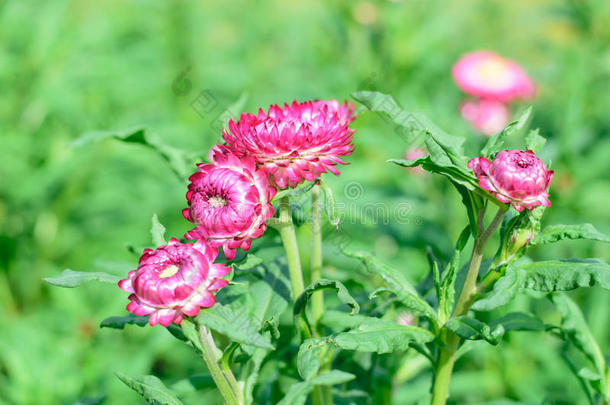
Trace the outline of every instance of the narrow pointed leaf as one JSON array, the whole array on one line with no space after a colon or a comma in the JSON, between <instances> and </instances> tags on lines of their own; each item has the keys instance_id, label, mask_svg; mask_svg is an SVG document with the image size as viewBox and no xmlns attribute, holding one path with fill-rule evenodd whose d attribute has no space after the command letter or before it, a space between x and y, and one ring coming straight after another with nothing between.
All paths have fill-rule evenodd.
<instances>
[{"instance_id":1,"label":"narrow pointed leaf","mask_svg":"<svg viewBox=\"0 0 610 405\"><path fill-rule=\"evenodd\" d=\"M98 281L103 283L116 284L121 280L121 278L104 272L86 272L74 271L70 269L66 269L59 275L52 277L43 278L43 280L54 286L69 288L74 288L79 286L88 281Z\"/></svg>"}]
</instances>

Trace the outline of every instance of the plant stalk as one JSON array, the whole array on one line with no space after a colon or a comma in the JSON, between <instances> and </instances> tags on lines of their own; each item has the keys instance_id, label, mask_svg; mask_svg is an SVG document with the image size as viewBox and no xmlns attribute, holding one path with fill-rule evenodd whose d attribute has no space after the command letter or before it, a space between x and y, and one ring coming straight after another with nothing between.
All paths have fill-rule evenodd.
<instances>
[{"instance_id":1,"label":"plant stalk","mask_svg":"<svg viewBox=\"0 0 610 405\"><path fill-rule=\"evenodd\" d=\"M484 208L479 212L479 217L478 224L479 232L475 239L471 257L464 285L454 311L453 317L465 315L469 310L477 291L476 283L486 244L491 236L500 224L507 208L506 206L500 207L487 229L483 230ZM445 329L442 333L442 339L445 343L445 347L440 350L436 368L431 405L445 405L448 397L449 385L455 361L455 355L459 345L459 338L456 334L449 330Z\"/></svg>"},{"instance_id":2,"label":"plant stalk","mask_svg":"<svg viewBox=\"0 0 610 405\"><path fill-rule=\"evenodd\" d=\"M203 348L202 357L212 377L224 400L227 405L242 405L241 394L239 388L236 393L231 385L230 381L236 381L231 371L229 369L227 374L220 369L218 362L218 358L217 354L218 350L208 329L204 326L200 325L198 330L199 340Z\"/></svg>"},{"instance_id":3,"label":"plant stalk","mask_svg":"<svg viewBox=\"0 0 610 405\"><path fill-rule=\"evenodd\" d=\"M321 271L323 263L322 242L321 215L321 194L319 185L315 185L312 190L312 220L311 224L312 242L312 247L310 263L311 265L311 283L314 283L321 278ZM319 321L323 313L324 305L324 299L322 291L315 294L313 294L311 298L313 333L317 336L321 336L320 330ZM311 399L312 405L332 405L332 396L331 387L326 385L322 386L319 385L314 387L311 394ZM321 371L329 370L329 363L322 365Z\"/></svg>"},{"instance_id":4,"label":"plant stalk","mask_svg":"<svg viewBox=\"0 0 610 405\"><path fill-rule=\"evenodd\" d=\"M316 185L312 190L312 221L311 226L312 240L311 263L311 283L314 283L321 278L321 271L323 262L322 243L321 216L320 185ZM312 313L312 320L314 327L314 331L318 332L318 323L322 315L324 306L323 293L319 292L311 297Z\"/></svg>"},{"instance_id":5,"label":"plant stalk","mask_svg":"<svg viewBox=\"0 0 610 405\"><path fill-rule=\"evenodd\" d=\"M294 227L290 210L289 201L288 197L282 197L280 203L279 219L276 227L278 228L286 254L293 295L295 300L304 292L304 285L299 254L299 250Z\"/></svg>"}]
</instances>

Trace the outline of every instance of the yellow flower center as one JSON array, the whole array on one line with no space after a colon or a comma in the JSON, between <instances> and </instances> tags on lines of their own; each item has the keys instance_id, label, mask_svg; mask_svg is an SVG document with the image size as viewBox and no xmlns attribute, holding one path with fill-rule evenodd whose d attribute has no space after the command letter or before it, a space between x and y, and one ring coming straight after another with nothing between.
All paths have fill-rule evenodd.
<instances>
[{"instance_id":1,"label":"yellow flower center","mask_svg":"<svg viewBox=\"0 0 610 405\"><path fill-rule=\"evenodd\" d=\"M175 265L171 265L167 267L159 274L159 278L168 278L174 275L178 272L179 268L179 267Z\"/></svg>"},{"instance_id":2,"label":"yellow flower center","mask_svg":"<svg viewBox=\"0 0 610 405\"><path fill-rule=\"evenodd\" d=\"M497 58L487 59L479 63L476 68L477 74L484 82L491 83L495 83L502 82L507 80L507 66L506 62L501 59Z\"/></svg>"},{"instance_id":3,"label":"yellow flower center","mask_svg":"<svg viewBox=\"0 0 610 405\"><path fill-rule=\"evenodd\" d=\"M223 198L219 196L214 196L208 199L208 204L209 204L214 208L218 208L227 205L227 201Z\"/></svg>"}]
</instances>

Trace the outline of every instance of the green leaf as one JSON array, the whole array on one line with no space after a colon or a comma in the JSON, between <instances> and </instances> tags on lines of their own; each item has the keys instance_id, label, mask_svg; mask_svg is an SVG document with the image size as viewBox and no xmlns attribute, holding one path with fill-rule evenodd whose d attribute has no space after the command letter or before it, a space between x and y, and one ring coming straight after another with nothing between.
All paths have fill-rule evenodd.
<instances>
[{"instance_id":1,"label":"green leaf","mask_svg":"<svg viewBox=\"0 0 610 405\"><path fill-rule=\"evenodd\" d=\"M245 311L236 309L228 305L224 305L217 303L209 308L202 309L196 318L197 322L202 324L228 337L232 340L243 344L250 345L266 349L273 349L273 347L266 338L259 333L260 325L261 321L253 319L250 314Z\"/></svg>"},{"instance_id":2,"label":"green leaf","mask_svg":"<svg viewBox=\"0 0 610 405\"><path fill-rule=\"evenodd\" d=\"M432 308L424 299L420 297L415 289L406 279L402 273L383 264L371 256L360 253L347 251L342 249L343 254L349 257L357 259L361 261L369 272L381 276L390 288L397 296L399 300L404 306L418 314L422 314L432 319L437 320L437 313Z\"/></svg>"},{"instance_id":3,"label":"green leaf","mask_svg":"<svg viewBox=\"0 0 610 405\"><path fill-rule=\"evenodd\" d=\"M395 322L374 318L370 318L362 323L356 328L345 332L339 333L329 338L329 342L342 349L359 351L364 352L389 353L399 350L407 350L411 344L422 344L433 340L434 336L431 332L418 327L401 325Z\"/></svg>"},{"instance_id":4,"label":"green leaf","mask_svg":"<svg viewBox=\"0 0 610 405\"><path fill-rule=\"evenodd\" d=\"M440 174L445 176L455 184L462 186L469 190L477 190L478 186L478 181L468 169L460 168L452 163L448 162L441 164L433 160L433 158L429 155L410 160L392 159L387 161L403 167L413 167L420 166L425 170L434 173Z\"/></svg>"},{"instance_id":5,"label":"green leaf","mask_svg":"<svg viewBox=\"0 0 610 405\"><path fill-rule=\"evenodd\" d=\"M264 266L265 272L262 279L251 284L248 291L252 298L252 306L255 319L259 328L262 328L266 322L272 319L279 319L283 311L288 307L290 299L289 280L283 272L281 267L275 262L266 262Z\"/></svg>"},{"instance_id":6,"label":"green leaf","mask_svg":"<svg viewBox=\"0 0 610 405\"><path fill-rule=\"evenodd\" d=\"M123 383L143 397L149 404L176 405L182 405L182 403L175 394L168 389L159 378L151 375L132 377L117 372L116 375Z\"/></svg>"},{"instance_id":7,"label":"green leaf","mask_svg":"<svg viewBox=\"0 0 610 405\"><path fill-rule=\"evenodd\" d=\"M325 201L325 210L327 214L329 221L333 226L338 227L340 220L340 214L337 208L333 193L331 189L326 182L319 180L319 186L324 195Z\"/></svg>"},{"instance_id":8,"label":"green leaf","mask_svg":"<svg viewBox=\"0 0 610 405\"><path fill-rule=\"evenodd\" d=\"M306 287L302 294L296 299L293 312L296 317L304 310L309 299L313 293L327 289L334 289L337 291L337 295L341 302L349 306L351 309L350 315L354 315L358 313L360 309L359 305L354 298L350 295L348 290L340 281L324 279L320 279Z\"/></svg>"},{"instance_id":9,"label":"green leaf","mask_svg":"<svg viewBox=\"0 0 610 405\"><path fill-rule=\"evenodd\" d=\"M490 157L500 152L503 148L505 138L510 135L516 132L519 132L525 129L530 120L532 111L532 106L529 106L522 114L518 120L511 122L499 133L490 137L481 152L482 155L486 157Z\"/></svg>"},{"instance_id":10,"label":"green leaf","mask_svg":"<svg viewBox=\"0 0 610 405\"><path fill-rule=\"evenodd\" d=\"M125 325L135 325L141 327L148 325L148 316L137 316L131 313L124 316L115 316L109 317L103 320L100 324L100 328L124 329ZM166 328L173 336L182 341L186 341L187 339L182 332L181 328L175 324L172 323Z\"/></svg>"},{"instance_id":11,"label":"green leaf","mask_svg":"<svg viewBox=\"0 0 610 405\"><path fill-rule=\"evenodd\" d=\"M552 294L551 299L559 311L562 317L561 330L565 338L571 342L577 348L592 362L595 367L595 372L601 375L605 375L605 358L593 336L579 307L574 301L565 294Z\"/></svg>"},{"instance_id":12,"label":"green leaf","mask_svg":"<svg viewBox=\"0 0 610 405\"><path fill-rule=\"evenodd\" d=\"M429 136L433 138L438 145L447 150L447 154L453 159L464 160L465 166L465 159L462 159L462 146L464 139L447 134L429 119L425 114L406 111L399 106L391 95L387 95L379 92L367 91L352 92L352 97L371 111L381 112L387 114L391 120L399 126L411 131L415 130L424 133L429 133Z\"/></svg>"},{"instance_id":13,"label":"green leaf","mask_svg":"<svg viewBox=\"0 0 610 405\"><path fill-rule=\"evenodd\" d=\"M315 385L332 385L344 383L354 379L355 375L337 370L333 370L303 382L291 385L291 386L286 395L277 405L300 405L305 404L308 395L313 389Z\"/></svg>"},{"instance_id":14,"label":"green leaf","mask_svg":"<svg viewBox=\"0 0 610 405\"><path fill-rule=\"evenodd\" d=\"M164 245L167 243L164 236L165 234L166 228L160 223L158 219L157 214L154 214L152 218L152 223L151 232L153 245L156 247Z\"/></svg>"},{"instance_id":15,"label":"green leaf","mask_svg":"<svg viewBox=\"0 0 610 405\"><path fill-rule=\"evenodd\" d=\"M537 291L548 292L572 290L581 287L590 287L594 285L598 285L605 289L610 289L610 266L597 259L571 259L569 260L557 260L545 261L522 264L510 263L507 267L505 275L494 284L492 291L472 305L472 309L480 311L488 311L504 305L511 301L517 294L521 287Z\"/></svg>"},{"instance_id":16,"label":"green leaf","mask_svg":"<svg viewBox=\"0 0 610 405\"><path fill-rule=\"evenodd\" d=\"M311 382L315 385L331 385L342 384L350 381L356 378L356 376L350 373L345 372L338 370L332 370L325 373L319 375L311 379Z\"/></svg>"},{"instance_id":17,"label":"green leaf","mask_svg":"<svg viewBox=\"0 0 610 405\"><path fill-rule=\"evenodd\" d=\"M573 225L554 225L547 227L544 229L530 241L530 246L541 245L555 242L567 239L583 239L601 241L610 243L610 236L604 234L596 230L592 224L586 223L585 224Z\"/></svg>"},{"instance_id":18,"label":"green leaf","mask_svg":"<svg viewBox=\"0 0 610 405\"><path fill-rule=\"evenodd\" d=\"M519 268L509 265L506 270L505 275L495 282L492 291L481 299L474 302L472 309L479 311L490 311L501 306L505 305L514 299L519 292L525 276L523 272Z\"/></svg>"},{"instance_id":19,"label":"green leaf","mask_svg":"<svg viewBox=\"0 0 610 405\"><path fill-rule=\"evenodd\" d=\"M122 278L103 272L84 272L74 271L70 269L66 269L59 275L52 277L43 278L43 280L54 286L69 288L77 287L84 283L92 280L116 285Z\"/></svg>"},{"instance_id":20,"label":"green leaf","mask_svg":"<svg viewBox=\"0 0 610 405\"><path fill-rule=\"evenodd\" d=\"M362 315L351 315L347 313L342 311L332 310L326 309L322 315L320 322L324 325L333 330L340 331L347 329L352 329L357 327L368 319L369 317Z\"/></svg>"},{"instance_id":21,"label":"green leaf","mask_svg":"<svg viewBox=\"0 0 610 405\"><path fill-rule=\"evenodd\" d=\"M497 345L499 343L499 339L505 331L500 323L493 331L490 326L474 318L467 316L461 316L459 317L453 318L447 322L444 326L452 331L462 338L469 340L484 340L493 345Z\"/></svg>"},{"instance_id":22,"label":"green leaf","mask_svg":"<svg viewBox=\"0 0 610 405\"><path fill-rule=\"evenodd\" d=\"M297 366L299 374L303 379L307 380L316 375L322 364L322 363L331 347L324 338L315 338L306 340L300 345L297 357Z\"/></svg>"},{"instance_id":23,"label":"green leaf","mask_svg":"<svg viewBox=\"0 0 610 405\"><path fill-rule=\"evenodd\" d=\"M306 182L300 185L295 188L288 188L280 191L276 194L272 200L272 202L278 201L286 196L291 198L299 196L306 193L312 189L316 184L318 180L315 180L310 182Z\"/></svg>"},{"instance_id":24,"label":"green leaf","mask_svg":"<svg viewBox=\"0 0 610 405\"><path fill-rule=\"evenodd\" d=\"M460 251L456 250L452 259L445 270L443 279L440 285L440 295L438 296L439 308L439 317L441 324L452 314L455 301L455 283L457 274L459 269L460 255Z\"/></svg>"},{"instance_id":25,"label":"green leaf","mask_svg":"<svg viewBox=\"0 0 610 405\"><path fill-rule=\"evenodd\" d=\"M501 325L505 331L543 331L549 328L537 317L533 315L521 312L512 312L493 320L488 324L492 330Z\"/></svg>"},{"instance_id":26,"label":"green leaf","mask_svg":"<svg viewBox=\"0 0 610 405\"><path fill-rule=\"evenodd\" d=\"M191 343L198 350L203 353L204 349L201 343L199 336L198 326L189 318L187 318L182 321L181 325L182 331L184 335Z\"/></svg>"},{"instance_id":27,"label":"green leaf","mask_svg":"<svg viewBox=\"0 0 610 405\"><path fill-rule=\"evenodd\" d=\"M141 144L151 149L160 155L164 159L175 174L182 180L186 179L191 169L192 163L197 154L189 153L165 144L157 137L149 134L145 128L129 128L131 129L104 131L92 131L84 134L69 144L72 146L79 147L94 142L109 138L119 140L123 142Z\"/></svg>"},{"instance_id":28,"label":"green leaf","mask_svg":"<svg viewBox=\"0 0 610 405\"><path fill-rule=\"evenodd\" d=\"M248 270L257 266L263 263L263 259L251 253L249 253L244 257L240 261L236 262L235 261L231 262L231 266L235 269L236 268L239 270Z\"/></svg>"},{"instance_id":29,"label":"green leaf","mask_svg":"<svg viewBox=\"0 0 610 405\"><path fill-rule=\"evenodd\" d=\"M129 314L125 316L115 316L109 317L103 320L100 324L100 328L124 329L125 325L129 325L146 326L148 323L148 316L137 316L133 314Z\"/></svg>"},{"instance_id":30,"label":"green leaf","mask_svg":"<svg viewBox=\"0 0 610 405\"><path fill-rule=\"evenodd\" d=\"M524 272L524 278L523 287L534 290L546 292L561 291L566 291L582 287L590 287L597 284L605 289L610 289L610 266L602 261L595 259L572 259L568 260L556 260L536 262L523 265L519 268Z\"/></svg>"},{"instance_id":31,"label":"green leaf","mask_svg":"<svg viewBox=\"0 0 610 405\"><path fill-rule=\"evenodd\" d=\"M542 137L539 133L539 129L535 129L529 131L525 138L526 146L527 150L532 150L535 154L542 149L546 142L546 138Z\"/></svg>"}]
</instances>

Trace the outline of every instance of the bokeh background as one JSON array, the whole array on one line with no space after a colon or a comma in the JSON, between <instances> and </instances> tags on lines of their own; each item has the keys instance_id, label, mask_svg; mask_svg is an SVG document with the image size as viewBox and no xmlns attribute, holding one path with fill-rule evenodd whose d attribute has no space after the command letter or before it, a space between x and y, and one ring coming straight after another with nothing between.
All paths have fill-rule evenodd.
<instances>
[{"instance_id":1,"label":"bokeh background","mask_svg":"<svg viewBox=\"0 0 610 405\"><path fill-rule=\"evenodd\" d=\"M463 52L487 48L520 62L538 85L532 126L549 139L542 155L557 174L551 188L553 207L547 211L544 224L592 222L603 232L610 233L610 117L610 3L604 0L434 1L423 0L369 1L310 0L304 1L135 1L3 0L0 4L0 347L0 404L138 403L142 401L112 374L116 371L132 374L156 374L169 385L206 370L186 347L161 328L99 329L99 322L108 316L125 314L126 294L114 287L92 283L73 290L52 288L41 280L67 268L124 275L138 260L126 246L150 246L150 217L156 212L172 236L181 236L189 227L179 212L185 205L185 187L156 153L141 146L109 140L78 147L69 143L87 131L120 129L142 125L169 145L202 154L219 140L222 121L241 96L244 111L253 112L272 103L321 98L347 99L355 90L372 89L390 93L407 109L424 112L448 132L466 137L466 150L473 156L485 140L462 121L457 108L464 97L451 81L450 68ZM421 281L427 270L425 249L429 244L445 260L466 219L456 194L443 179L417 175L384 162L390 158L402 158L408 145L379 115L363 112L356 122L355 151L339 178L326 176L338 200L355 209L345 214L343 228L354 246L366 248L388 263L402 267L412 281ZM558 354L561 343L547 335L531 333L508 336L499 348L481 346L459 361L452 387L452 403L486 403L497 397L509 402L579 404L586 400L577 382ZM572 294L579 302L604 353L610 353L609 293L594 288ZM544 251L532 251L532 257L599 257L610 260L606 245L586 242L564 242ZM417 403L428 394L430 370L414 371L394 393L395 403ZM408 212L401 222L369 218L359 206L383 203L389 212L408 203ZM553 312L545 300L526 296L511 305L552 318ZM326 245L327 272L352 271L334 262L333 245ZM345 191L349 184L361 187L356 196ZM512 105L514 116L527 105Z\"/></svg>"}]
</instances>

